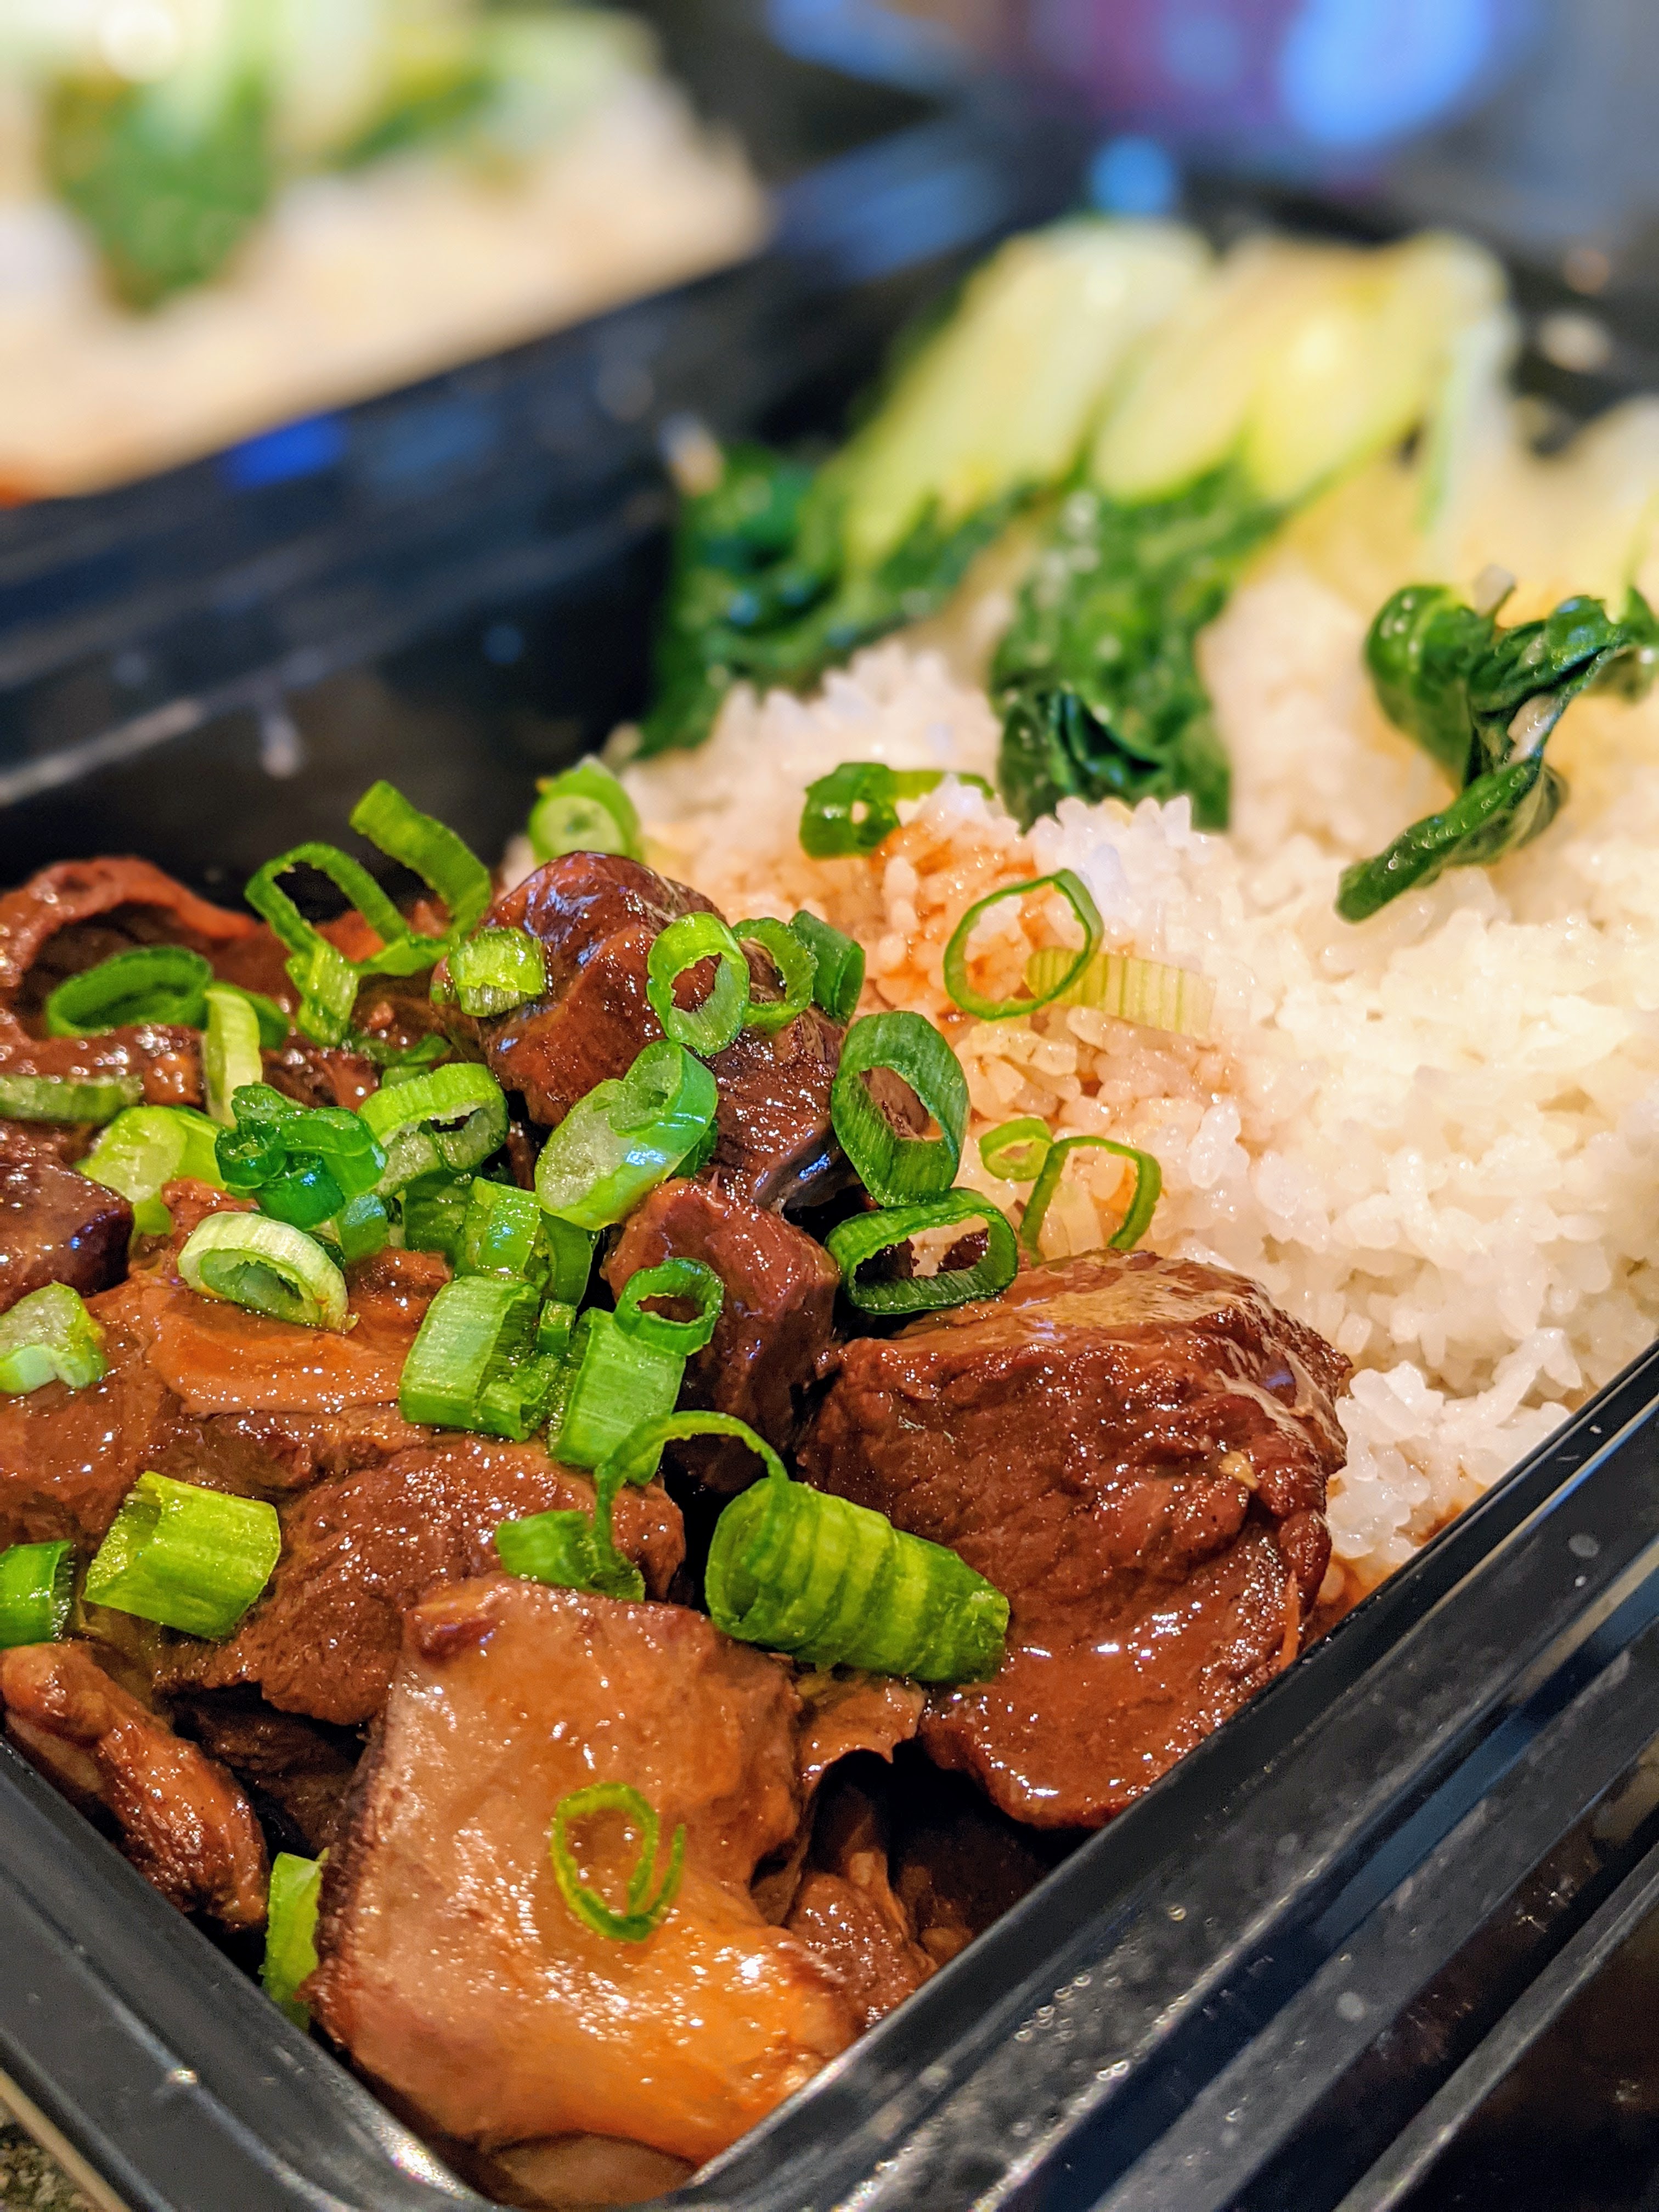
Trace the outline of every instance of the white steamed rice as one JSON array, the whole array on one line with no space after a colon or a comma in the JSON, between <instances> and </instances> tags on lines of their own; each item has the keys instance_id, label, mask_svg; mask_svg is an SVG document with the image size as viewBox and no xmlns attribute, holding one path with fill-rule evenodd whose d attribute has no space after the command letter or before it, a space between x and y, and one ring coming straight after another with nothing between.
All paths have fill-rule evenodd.
<instances>
[{"instance_id":1,"label":"white steamed rice","mask_svg":"<svg viewBox=\"0 0 1659 2212\"><path fill-rule=\"evenodd\" d=\"M1226 839L1194 833L1187 805L1066 804L1027 837L975 790L951 782L913 807L878 855L815 864L796 841L805 786L848 758L991 773L999 732L985 695L933 651L896 641L865 653L811 700L734 695L706 746L626 770L658 864L708 893L732 918L811 908L860 938L870 956L865 1006L911 1006L942 1022L963 1059L975 1111L971 1137L1014 1115L1041 1113L1056 1130L1106 1133L1156 1153L1164 1187L1149 1243L1245 1272L1340 1346L1358 1369L1342 1409L1351 1453L1329 1501L1335 1557L1327 1595L1368 1589L1553 1429L1567 1412L1653 1338L1659 1316L1659 707L1582 702L1552 751L1573 780L1574 802L1544 841L1493 870L1462 869L1355 928L1333 912L1337 872L1437 802L1433 774L1370 705L1358 658L1367 614L1285 545L1263 562L1202 641L1204 664L1235 771L1234 830ZM1139 1029L1080 1007L989 1025L956 1014L942 989L942 950L965 906L990 889L1066 865L1087 878L1115 948L1203 971L1217 996L1204 1042ZM1078 1192L1050 1212L1044 1249L1055 1253L1103 1242L1127 1203L1128 1177L1110 1155L1082 1154ZM984 1177L970 1137L962 1176L1011 1206L1024 1191ZM1004 988L1014 988L1028 939L1014 936Z\"/></svg>"}]
</instances>

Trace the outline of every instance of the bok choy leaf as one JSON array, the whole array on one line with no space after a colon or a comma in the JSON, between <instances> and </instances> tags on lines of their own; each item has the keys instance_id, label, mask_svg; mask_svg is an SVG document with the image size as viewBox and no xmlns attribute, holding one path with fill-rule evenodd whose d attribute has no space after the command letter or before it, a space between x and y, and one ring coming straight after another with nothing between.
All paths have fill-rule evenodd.
<instances>
[{"instance_id":1,"label":"bok choy leaf","mask_svg":"<svg viewBox=\"0 0 1659 2212\"><path fill-rule=\"evenodd\" d=\"M1416 584L1395 593L1374 620L1365 647L1365 662L1382 711L1461 787L1449 806L1411 825L1380 854L1349 866L1341 878L1336 908L1346 921L1361 921L1408 890L1433 882L1446 867L1490 864L1547 829L1568 794L1565 780L1543 758L1547 740L1573 698L1594 687L1638 698L1650 686L1659 659L1659 619L1634 586L1616 621L1598 599L1571 597L1540 619L1502 628L1492 613L1480 614L1446 586Z\"/></svg>"}]
</instances>

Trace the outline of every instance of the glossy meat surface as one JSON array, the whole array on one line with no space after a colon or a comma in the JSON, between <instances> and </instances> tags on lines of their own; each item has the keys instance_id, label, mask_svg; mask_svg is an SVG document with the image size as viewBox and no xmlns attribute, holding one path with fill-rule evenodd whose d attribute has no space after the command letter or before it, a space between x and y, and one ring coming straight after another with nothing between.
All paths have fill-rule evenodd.
<instances>
[{"instance_id":1,"label":"glossy meat surface","mask_svg":"<svg viewBox=\"0 0 1659 2212\"><path fill-rule=\"evenodd\" d=\"M840 1271L822 1246L783 1218L714 1185L675 1179L650 1194L629 1218L605 1267L605 1279L616 1294L635 1273L676 1256L708 1265L724 1285L723 1305L710 1342L688 1362L680 1407L714 1411L742 1419L781 1452L791 1448L797 1432L802 1399L830 1344ZM674 1447L679 1460L714 1490L729 1493L744 1488L763 1471L754 1455L737 1443L712 1440Z\"/></svg>"},{"instance_id":2,"label":"glossy meat surface","mask_svg":"<svg viewBox=\"0 0 1659 2212\"><path fill-rule=\"evenodd\" d=\"M935 1759L972 1773L1004 1811L1046 1826L1096 1826L1146 1787L1294 1656L1328 1560L1323 1486L1346 1450L1334 1405L1347 1363L1242 1278L1139 1252L1097 1255L1023 1273L1002 1298L927 1318L888 1340L860 1339L843 1349L836 1377L802 1447L800 1470L812 1482L887 1513L899 1527L952 1547L1006 1593L1012 1607L1008 1654L994 1681L934 1693L922 1735Z\"/></svg>"},{"instance_id":3,"label":"glossy meat surface","mask_svg":"<svg viewBox=\"0 0 1659 2212\"><path fill-rule=\"evenodd\" d=\"M678 1607L629 1604L500 1577L459 1586L414 1609L382 1728L355 1800L352 1833L325 1876L319 1972L308 1988L319 2020L361 2066L444 2131L489 2149L570 2136L618 2137L698 2164L732 2141L847 2045L854 2026L845 1996L800 1945L763 1919L748 1894L755 1864L793 1835L800 1814L793 1763L793 1691L778 1662L723 1639L703 1617ZM548 1856L550 1822L562 1796L596 1780L630 1784L654 1806L666 1838L682 1821L687 1829L684 1885L661 1926L642 1944L621 1943L591 1930L564 1903ZM635 1852L617 1826L596 1821L582 1844L586 1878L618 1896Z\"/></svg>"},{"instance_id":4,"label":"glossy meat surface","mask_svg":"<svg viewBox=\"0 0 1659 2212\"><path fill-rule=\"evenodd\" d=\"M41 997L65 975L135 943L182 944L211 959L230 962L270 935L249 915L214 906L148 862L136 858L106 857L58 864L40 871L21 886L0 896L0 1007L27 1012L25 985L38 963L44 969L33 995ZM93 923L102 924L102 933L52 958L53 939ZM226 966L234 981L252 981Z\"/></svg>"},{"instance_id":5,"label":"glossy meat surface","mask_svg":"<svg viewBox=\"0 0 1659 2212\"><path fill-rule=\"evenodd\" d=\"M381 1709L397 1662L405 1610L439 1586L488 1572L498 1566L492 1538L501 1522L550 1510L593 1510L589 1480L550 1461L538 1443L513 1444L480 1437L448 1434L356 1472L324 1478L280 1506L283 1550L266 1592L227 1644L181 1643L160 1677L163 1689L256 1685L273 1707L342 1725L365 1723ZM653 1593L664 1592L684 1553L679 1511L656 1485L626 1488L615 1503L614 1534L623 1554L639 1565Z\"/></svg>"},{"instance_id":6,"label":"glossy meat surface","mask_svg":"<svg viewBox=\"0 0 1659 2212\"><path fill-rule=\"evenodd\" d=\"M225 1768L189 1743L109 1678L83 1644L65 1643L19 1647L0 1652L0 1694L10 1735L31 1759L73 1797L101 1804L113 1819L125 1854L153 1886L183 1910L203 1910L231 1928L257 1927L264 1922L267 1866L264 1844L246 1796Z\"/></svg>"},{"instance_id":7,"label":"glossy meat surface","mask_svg":"<svg viewBox=\"0 0 1659 2212\"><path fill-rule=\"evenodd\" d=\"M0 1141L0 1312L47 1283L60 1282L89 1297L118 1282L125 1274L134 1217L129 1201L72 1168L40 1156L20 1159L13 1149Z\"/></svg>"},{"instance_id":8,"label":"glossy meat surface","mask_svg":"<svg viewBox=\"0 0 1659 2212\"><path fill-rule=\"evenodd\" d=\"M526 929L544 945L547 993L507 1014L457 1026L478 1045L504 1088L522 1093L532 1120L553 1127L598 1082L623 1075L641 1049L662 1034L646 997L647 961L653 940L670 921L689 913L716 911L702 895L619 855L573 852L548 863L494 903L485 926ZM829 1101L842 1032L814 1007L769 1037L748 1030L709 1063L720 1092L714 1170L735 1192L763 1206L792 1203L837 1175L841 1159L830 1127ZM757 995L776 995L775 975L758 952L750 963Z\"/></svg>"},{"instance_id":9,"label":"glossy meat surface","mask_svg":"<svg viewBox=\"0 0 1659 2212\"><path fill-rule=\"evenodd\" d=\"M336 1844L341 1830L349 1785L361 1753L361 1741L355 1735L326 1729L305 1718L279 1712L246 1692L233 1691L186 1696L172 1705L176 1729L233 1771L239 1780L275 1806L296 1831L307 1853L315 1855Z\"/></svg>"}]
</instances>

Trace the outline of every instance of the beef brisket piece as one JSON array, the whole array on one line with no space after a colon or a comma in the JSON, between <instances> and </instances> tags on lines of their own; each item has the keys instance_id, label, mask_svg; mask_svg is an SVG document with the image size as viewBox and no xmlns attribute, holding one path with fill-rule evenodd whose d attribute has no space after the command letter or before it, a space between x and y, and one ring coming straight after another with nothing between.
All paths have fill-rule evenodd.
<instances>
[{"instance_id":1,"label":"beef brisket piece","mask_svg":"<svg viewBox=\"0 0 1659 2212\"><path fill-rule=\"evenodd\" d=\"M848 2045L854 2027L845 1998L801 1946L763 1919L748 1894L756 1863L793 1832L799 1814L792 1753L795 1697L781 1664L725 1638L699 1613L495 1577L448 1589L411 1611L392 1695L354 1796L350 1832L325 1872L319 1946L322 1965L307 1990L320 2022L362 2069L433 2126L492 2152L576 2136L629 2141L696 2165L722 2149ZM678 1896L649 1942L623 1943L593 1931L562 1898L547 1844L555 1812L566 1795L599 1781L638 1790L660 1820L659 1869L677 1827L685 1826L684 1877ZM599 1817L573 1837L586 1881L619 1899L637 1854L638 1838L614 1816Z\"/></svg>"},{"instance_id":2,"label":"beef brisket piece","mask_svg":"<svg viewBox=\"0 0 1659 2212\"><path fill-rule=\"evenodd\" d=\"M1348 1363L1245 1279L1191 1262L1105 1252L1024 1272L1001 1297L926 1317L890 1339L852 1342L801 1449L800 1471L812 1483L888 1514L899 1528L951 1547L1005 1592L1012 1607L1007 1655L994 1681L933 1694L922 1739L937 1761L972 1772L1003 1810L1047 1826L1097 1825L1145 1789L1294 1656L1329 1559L1323 1493L1346 1449L1333 1401Z\"/></svg>"},{"instance_id":3,"label":"beef brisket piece","mask_svg":"<svg viewBox=\"0 0 1659 2212\"><path fill-rule=\"evenodd\" d=\"M688 1364L680 1402L684 1407L714 1411L743 1419L780 1452L790 1449L798 1430L803 1396L830 1345L840 1271L822 1246L786 1220L714 1185L677 1179L659 1187L629 1216L603 1272L617 1295L632 1275L675 1256L708 1265L724 1285L724 1300L712 1339ZM736 1441L712 1439L671 1446L671 1454L712 1489L728 1494L744 1488L763 1471L753 1455Z\"/></svg>"},{"instance_id":4,"label":"beef brisket piece","mask_svg":"<svg viewBox=\"0 0 1659 2212\"><path fill-rule=\"evenodd\" d=\"M362 1723L381 1710L397 1661L404 1614L436 1588L498 1568L492 1535L501 1522L552 1510L593 1510L590 1480L551 1462L538 1444L513 1444L480 1437L446 1435L356 1472L325 1478L281 1505L283 1549L266 1591L228 1643L180 1641L163 1662L157 1680L164 1691L256 1685L273 1707L342 1725ZM615 1503L614 1534L620 1551L640 1567L653 1593L665 1591L684 1553L679 1511L655 1483L624 1489Z\"/></svg>"},{"instance_id":5,"label":"beef brisket piece","mask_svg":"<svg viewBox=\"0 0 1659 2212\"><path fill-rule=\"evenodd\" d=\"M127 1200L71 1168L40 1155L20 1159L10 1146L0 1142L0 1312L49 1283L64 1283L84 1297L91 1297L119 1281L126 1271L127 1250L133 1227L132 1209Z\"/></svg>"},{"instance_id":6,"label":"beef brisket piece","mask_svg":"<svg viewBox=\"0 0 1659 2212\"><path fill-rule=\"evenodd\" d=\"M867 2028L909 1995L934 1972L933 1961L916 1943L909 1914L890 1885L887 1826L877 1803L851 1767L830 1777L817 1810L810 1862L784 1923L840 1982L861 2029Z\"/></svg>"},{"instance_id":7,"label":"beef brisket piece","mask_svg":"<svg viewBox=\"0 0 1659 2212\"><path fill-rule=\"evenodd\" d=\"M276 939L251 916L211 905L146 860L114 857L64 862L44 869L15 890L0 896L0 1007L26 1021L64 978L137 944L172 943L199 951L232 980L268 988L266 977L237 972L237 957Z\"/></svg>"},{"instance_id":8,"label":"beef brisket piece","mask_svg":"<svg viewBox=\"0 0 1659 2212\"><path fill-rule=\"evenodd\" d=\"M160 1718L107 1677L83 1644L61 1643L0 1650L0 1693L10 1736L37 1766L82 1806L100 1805L112 1817L125 1854L156 1889L183 1910L203 1910L231 1928L258 1927L265 1918L267 1868L264 1843L247 1800L228 1771L195 1746L182 1741Z\"/></svg>"},{"instance_id":9,"label":"beef brisket piece","mask_svg":"<svg viewBox=\"0 0 1659 2212\"><path fill-rule=\"evenodd\" d=\"M643 1046L662 1034L645 994L650 945L668 922L688 913L716 911L702 896L619 855L573 852L548 863L494 903L484 926L524 929L542 942L546 963L547 992L505 1015L456 1025L482 1052L504 1088L522 1093L532 1120L554 1126L599 1082L623 1075ZM842 1161L830 1129L829 1102L842 1031L813 1006L770 1036L749 1029L709 1063L720 1092L714 1171L734 1190L761 1206L805 1200L840 1175ZM757 951L750 962L754 992L762 999L778 995L775 971Z\"/></svg>"},{"instance_id":10,"label":"beef brisket piece","mask_svg":"<svg viewBox=\"0 0 1659 2212\"><path fill-rule=\"evenodd\" d=\"M295 1829L307 1852L314 1856L337 1843L349 1787L362 1750L356 1735L276 1711L256 1696L235 1690L196 1694L174 1702L173 1712L175 1728L231 1770L240 1782L271 1802Z\"/></svg>"}]
</instances>

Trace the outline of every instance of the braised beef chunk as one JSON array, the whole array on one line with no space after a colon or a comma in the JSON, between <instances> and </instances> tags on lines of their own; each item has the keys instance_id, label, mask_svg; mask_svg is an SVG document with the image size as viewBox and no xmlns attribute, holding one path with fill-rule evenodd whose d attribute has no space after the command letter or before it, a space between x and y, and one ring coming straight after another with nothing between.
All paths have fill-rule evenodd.
<instances>
[{"instance_id":1,"label":"braised beef chunk","mask_svg":"<svg viewBox=\"0 0 1659 2212\"><path fill-rule=\"evenodd\" d=\"M800 1813L792 1754L795 1699L784 1667L726 1639L701 1614L495 1577L451 1588L413 1610L384 1719L355 1795L350 1832L325 1875L319 1971L307 1987L318 2019L361 2067L434 2127L502 2156L522 2145L532 2164L550 2158L549 2139L619 2139L696 2165L722 2149L848 2044L854 2023L843 1993L794 1939L764 1921L748 1893L756 1863L793 1834ZM626 1943L597 1932L564 1901L547 1844L556 1810L569 1792L608 1781L638 1790L660 1820L659 1867L676 1828L685 1826L683 1883L650 1942ZM624 1894L640 1839L617 1814L587 1821L573 1838L584 1880L613 1901Z\"/></svg>"},{"instance_id":2,"label":"braised beef chunk","mask_svg":"<svg viewBox=\"0 0 1659 2212\"><path fill-rule=\"evenodd\" d=\"M341 1829L349 1785L361 1753L361 1740L353 1734L276 1711L256 1696L234 1691L203 1693L177 1701L173 1711L176 1729L228 1767L240 1782L276 1808L295 1831L297 1845L313 1856L335 1844Z\"/></svg>"},{"instance_id":3,"label":"braised beef chunk","mask_svg":"<svg viewBox=\"0 0 1659 2212\"><path fill-rule=\"evenodd\" d=\"M820 1244L783 1219L714 1185L678 1179L659 1187L629 1218L605 1267L605 1279L616 1294L635 1273L672 1257L699 1261L711 1268L724 1285L724 1301L711 1341L689 1362L680 1399L682 1407L716 1411L744 1420L781 1452L792 1447L799 1424L801 1400L830 1342L840 1271ZM744 1487L763 1471L751 1452L730 1440L708 1440L674 1447L676 1455L712 1489L729 1493Z\"/></svg>"},{"instance_id":4,"label":"braised beef chunk","mask_svg":"<svg viewBox=\"0 0 1659 2212\"><path fill-rule=\"evenodd\" d=\"M159 1679L163 1689L256 1685L273 1707L342 1725L367 1722L381 1708L397 1659L404 1611L439 1586L489 1571L498 1565L492 1538L501 1522L552 1510L592 1510L593 1492L586 1478L557 1465L536 1444L514 1445L480 1437L448 1435L357 1472L326 1478L280 1506L283 1550L266 1591L232 1638L221 1645L181 1640L164 1663ZM678 1510L654 1483L623 1491L614 1506L615 1540L659 1594L665 1590L684 1553Z\"/></svg>"},{"instance_id":5,"label":"braised beef chunk","mask_svg":"<svg viewBox=\"0 0 1659 2212\"><path fill-rule=\"evenodd\" d=\"M38 1157L26 1163L8 1162L0 1150L0 1312L49 1283L64 1283L86 1297L108 1288L124 1276L133 1225L132 1210L127 1200L71 1168Z\"/></svg>"},{"instance_id":6,"label":"braised beef chunk","mask_svg":"<svg viewBox=\"0 0 1659 2212\"><path fill-rule=\"evenodd\" d=\"M183 1910L204 1910L228 1927L258 1927L264 1919L268 1872L264 1843L246 1799L229 1773L109 1678L82 1644L64 1643L19 1647L0 1652L0 1692L9 1735L36 1765L82 1804L97 1803L111 1814L125 1853L156 1889Z\"/></svg>"},{"instance_id":7,"label":"braised beef chunk","mask_svg":"<svg viewBox=\"0 0 1659 2212\"><path fill-rule=\"evenodd\" d=\"M552 1127L599 1082L623 1075L643 1046L662 1034L646 997L647 960L653 940L672 921L688 913L716 911L702 895L617 854L573 852L548 863L494 903L485 926L526 929L544 945L547 992L508 1013L457 1027L480 1047L504 1089L522 1093L532 1120ZM715 1171L733 1190L761 1205L792 1204L839 1173L840 1158L830 1129L828 1103L842 1032L814 1007L769 1037L749 1029L710 1063L720 1092ZM776 972L757 951L750 963L757 996L776 996Z\"/></svg>"},{"instance_id":8,"label":"braised beef chunk","mask_svg":"<svg viewBox=\"0 0 1659 2212\"><path fill-rule=\"evenodd\" d=\"M62 979L136 944L164 943L185 945L219 964L230 979L253 986L254 976L236 970L237 956L276 941L249 915L216 907L146 861L133 858L107 857L60 864L42 870L17 889L0 896L0 1006L27 1022ZM257 988L269 988L262 974Z\"/></svg>"},{"instance_id":9,"label":"braised beef chunk","mask_svg":"<svg viewBox=\"0 0 1659 2212\"><path fill-rule=\"evenodd\" d=\"M868 2027L915 1990L934 1970L934 1963L917 1942L908 1911L895 1893L890 1878L889 1839L884 1813L852 1767L844 1767L828 1779L817 1809L810 1860L784 1923L841 1984L861 2029Z\"/></svg>"},{"instance_id":10,"label":"braised beef chunk","mask_svg":"<svg viewBox=\"0 0 1659 2212\"><path fill-rule=\"evenodd\" d=\"M1007 1656L994 1681L933 1694L922 1737L936 1760L971 1772L1007 1813L1046 1826L1097 1825L1140 1792L1294 1656L1328 1560L1323 1487L1346 1452L1333 1401L1347 1363L1242 1277L1141 1253L1096 1255L1025 1272L1001 1297L925 1318L890 1339L853 1341L801 1449L800 1470L810 1481L888 1514L898 1527L951 1547L1006 1593L1012 1607Z\"/></svg>"}]
</instances>

